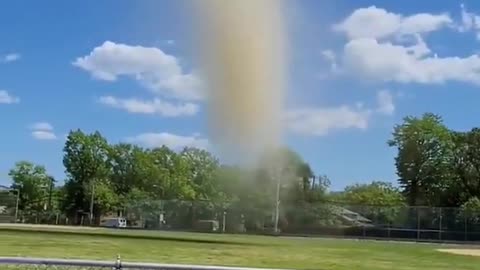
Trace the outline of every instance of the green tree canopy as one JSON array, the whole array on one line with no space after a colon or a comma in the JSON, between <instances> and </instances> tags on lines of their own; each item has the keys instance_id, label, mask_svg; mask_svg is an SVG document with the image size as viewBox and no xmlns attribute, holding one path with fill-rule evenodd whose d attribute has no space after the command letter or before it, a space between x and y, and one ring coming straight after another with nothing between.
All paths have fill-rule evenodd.
<instances>
[{"instance_id":1,"label":"green tree canopy","mask_svg":"<svg viewBox=\"0 0 480 270\"><path fill-rule=\"evenodd\" d=\"M109 178L111 171L108 161L109 161L110 147L106 139L97 131L91 134L86 134L79 130L69 132L64 148L64 156L63 161L68 179L66 183L66 194L64 206L68 212L73 213L77 211L89 212L92 194L95 195L95 186L99 185L100 190L104 192L113 190L110 186L111 183ZM113 198L115 194L108 195L102 194L103 198ZM105 202L97 200L97 205L100 209L106 207L98 205L98 202ZM95 201L97 198L93 196Z\"/></svg>"},{"instance_id":2,"label":"green tree canopy","mask_svg":"<svg viewBox=\"0 0 480 270\"><path fill-rule=\"evenodd\" d=\"M26 161L20 161L15 164L14 168L10 170L9 175L13 181L11 188L19 191L20 195L19 208L26 211L41 211L46 209L48 201L49 190L52 183L52 178L48 176L45 167Z\"/></svg>"},{"instance_id":3,"label":"green tree canopy","mask_svg":"<svg viewBox=\"0 0 480 270\"><path fill-rule=\"evenodd\" d=\"M404 192L410 205L427 205L448 206L449 189L453 183L452 167L454 156L454 143L452 133L443 123L442 119L437 115L428 113L419 118L410 116L405 118L402 124L395 126L393 131L392 138L388 143L390 146L397 147L398 151L395 161L396 170L399 177L398 181Z\"/></svg>"}]
</instances>

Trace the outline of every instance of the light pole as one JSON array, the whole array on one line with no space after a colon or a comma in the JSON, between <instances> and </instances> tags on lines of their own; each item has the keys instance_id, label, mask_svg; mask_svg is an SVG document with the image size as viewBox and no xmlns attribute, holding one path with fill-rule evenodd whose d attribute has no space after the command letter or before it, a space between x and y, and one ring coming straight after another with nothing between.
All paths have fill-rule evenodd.
<instances>
[{"instance_id":1,"label":"light pole","mask_svg":"<svg viewBox=\"0 0 480 270\"><path fill-rule=\"evenodd\" d=\"M275 181L276 179L276 187L275 204L274 223L274 233L278 233L279 212L280 208L280 189L281 183L280 178L280 174L274 168L273 173L273 177Z\"/></svg>"},{"instance_id":2,"label":"light pole","mask_svg":"<svg viewBox=\"0 0 480 270\"><path fill-rule=\"evenodd\" d=\"M160 203L159 220L159 228L161 228L163 224L164 220L164 216L163 201L162 199L164 198L164 189L163 187L156 184L152 185L156 190L160 190Z\"/></svg>"},{"instance_id":3,"label":"light pole","mask_svg":"<svg viewBox=\"0 0 480 270\"><path fill-rule=\"evenodd\" d=\"M276 202L275 219L275 224L274 229L275 233L278 233L279 214L280 206L280 179L277 180L276 198Z\"/></svg>"},{"instance_id":4,"label":"light pole","mask_svg":"<svg viewBox=\"0 0 480 270\"><path fill-rule=\"evenodd\" d=\"M93 180L92 182L92 189L90 203L90 225L94 224L93 223L93 213L94 203L95 187Z\"/></svg>"},{"instance_id":5,"label":"light pole","mask_svg":"<svg viewBox=\"0 0 480 270\"><path fill-rule=\"evenodd\" d=\"M17 223L18 219L19 202L20 191L19 189L12 189L15 190L17 193L16 204L15 208L14 223Z\"/></svg>"},{"instance_id":6,"label":"light pole","mask_svg":"<svg viewBox=\"0 0 480 270\"><path fill-rule=\"evenodd\" d=\"M276 186L275 203L274 224L274 231L275 233L279 233L279 223L280 209L281 199L280 197L281 189L286 187L286 183L282 183L282 179L286 179L287 176L286 175L288 172L286 168L280 168L273 171L274 182L276 179Z\"/></svg>"},{"instance_id":7,"label":"light pole","mask_svg":"<svg viewBox=\"0 0 480 270\"><path fill-rule=\"evenodd\" d=\"M49 212L51 209L52 197L52 193L55 180L54 178L50 176L49 178L50 182L49 186L49 190L48 207Z\"/></svg>"}]
</instances>

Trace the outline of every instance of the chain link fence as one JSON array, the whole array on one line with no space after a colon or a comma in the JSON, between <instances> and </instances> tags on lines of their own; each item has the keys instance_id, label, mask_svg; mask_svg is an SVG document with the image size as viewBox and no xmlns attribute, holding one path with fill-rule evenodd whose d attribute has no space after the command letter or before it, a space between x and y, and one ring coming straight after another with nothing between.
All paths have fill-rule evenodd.
<instances>
[{"instance_id":1,"label":"chain link fence","mask_svg":"<svg viewBox=\"0 0 480 270\"><path fill-rule=\"evenodd\" d=\"M290 203L284 202L280 203L278 225L280 234L293 235L341 236L345 237L387 239L405 239L423 241L480 241L480 211L458 208L415 207L401 206L380 206L352 205L328 202L316 203ZM271 204L259 204L254 206L243 203L234 203L199 201L158 201L145 207L145 201L138 205L122 209L122 214L128 219L130 227L166 230L213 232L226 233L246 233L255 234L272 232L275 220L275 207Z\"/></svg>"},{"instance_id":2,"label":"chain link fence","mask_svg":"<svg viewBox=\"0 0 480 270\"><path fill-rule=\"evenodd\" d=\"M123 270L121 269L130 270L138 269L151 270L281 270L279 269L253 268L233 267L211 266L182 265L166 264L140 263L122 262L119 256L116 261L109 262L105 261L79 260L53 259L25 258L7 257L0 257L0 269L20 269L24 270L43 269L49 270L53 269L72 270L91 270L104 269Z\"/></svg>"},{"instance_id":3,"label":"chain link fence","mask_svg":"<svg viewBox=\"0 0 480 270\"><path fill-rule=\"evenodd\" d=\"M18 212L17 195L13 193L10 189L6 189L6 188L0 185L0 223L10 223L14 222Z\"/></svg>"},{"instance_id":4,"label":"chain link fence","mask_svg":"<svg viewBox=\"0 0 480 270\"><path fill-rule=\"evenodd\" d=\"M480 211L458 208L412 207L404 206L380 206L352 205L329 202L310 203L300 202L281 202L279 208L278 229L277 233L285 235L320 236L332 236L362 238L391 239L400 239L422 241L480 241ZM20 212L17 222L24 223L96 226L108 226L104 221L120 217L126 218L127 228L134 229L188 231L219 233L237 233L258 234L273 233L275 218L275 205L270 202L227 202L170 200L166 201L136 201L121 208L95 214L91 224L87 213L78 211L77 215L69 217L58 212L44 212L36 213Z\"/></svg>"}]
</instances>

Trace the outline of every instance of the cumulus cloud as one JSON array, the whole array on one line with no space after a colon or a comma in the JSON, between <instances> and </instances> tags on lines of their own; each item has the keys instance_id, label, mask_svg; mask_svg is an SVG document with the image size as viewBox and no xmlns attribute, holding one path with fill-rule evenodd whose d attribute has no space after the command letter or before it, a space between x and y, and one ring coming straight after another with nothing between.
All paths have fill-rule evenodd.
<instances>
[{"instance_id":1,"label":"cumulus cloud","mask_svg":"<svg viewBox=\"0 0 480 270\"><path fill-rule=\"evenodd\" d=\"M373 39L387 38L396 35L406 35L411 34L432 32L452 24L453 21L448 14L438 14L420 13L408 16L400 14L393 13L381 8L375 6L371 6L366 8L359 8L341 22L332 27L336 31L345 33L349 39L364 38L375 38Z\"/></svg>"},{"instance_id":2,"label":"cumulus cloud","mask_svg":"<svg viewBox=\"0 0 480 270\"><path fill-rule=\"evenodd\" d=\"M438 57L428 46L424 40L423 34L456 25L447 13L439 14L420 13L407 16L390 12L384 9L372 7L357 9L342 22L334 26L335 30L344 33L349 39L344 46L340 64L342 71L365 80L402 83L440 84L449 81L455 81L480 85L480 58L476 53L469 56L458 56ZM480 30L480 17L466 11L462 5L462 21L461 26L456 28L461 31Z\"/></svg>"},{"instance_id":3,"label":"cumulus cloud","mask_svg":"<svg viewBox=\"0 0 480 270\"><path fill-rule=\"evenodd\" d=\"M302 108L289 111L286 116L287 128L293 133L303 135L322 136L336 130L345 129L360 129L365 130L368 126L368 121L371 114L370 110L352 106L343 105L338 107L320 108Z\"/></svg>"},{"instance_id":4,"label":"cumulus cloud","mask_svg":"<svg viewBox=\"0 0 480 270\"><path fill-rule=\"evenodd\" d=\"M137 135L133 137L126 138L127 142L139 144L149 148L160 147L164 145L176 150L178 150L184 147L194 147L204 149L208 147L209 143L207 139L202 137L198 134L194 134L190 136L183 136L165 132L159 133L144 133Z\"/></svg>"},{"instance_id":5,"label":"cumulus cloud","mask_svg":"<svg viewBox=\"0 0 480 270\"><path fill-rule=\"evenodd\" d=\"M201 88L201 82L197 75L185 72L180 65L176 57L167 54L158 48L152 47L134 46L106 41L101 45L93 49L90 54L76 59L72 64L88 72L96 79L108 81L115 81L119 77L124 76L132 78L155 93L161 95L186 100L196 100L204 98Z\"/></svg>"},{"instance_id":6,"label":"cumulus cloud","mask_svg":"<svg viewBox=\"0 0 480 270\"><path fill-rule=\"evenodd\" d=\"M0 90L0 104L10 104L19 103L20 101L20 99L19 98L12 95L7 92L9 91L4 90Z\"/></svg>"},{"instance_id":7,"label":"cumulus cloud","mask_svg":"<svg viewBox=\"0 0 480 270\"><path fill-rule=\"evenodd\" d=\"M150 114L156 114L167 117L188 116L195 115L199 110L199 105L192 103L173 103L164 101L159 98L155 98L151 100L142 100L134 98L119 98L111 96L103 96L98 99L98 102L111 107L121 109L131 113Z\"/></svg>"},{"instance_id":8,"label":"cumulus cloud","mask_svg":"<svg viewBox=\"0 0 480 270\"><path fill-rule=\"evenodd\" d=\"M285 119L287 129L294 134L310 136L324 136L339 130L350 129L366 130L372 117L379 115L391 115L395 112L394 98L388 90L382 90L377 92L376 101L376 105L370 108L366 108L361 102L354 105L346 105L327 107L308 107L289 110L286 114Z\"/></svg>"},{"instance_id":9,"label":"cumulus cloud","mask_svg":"<svg viewBox=\"0 0 480 270\"><path fill-rule=\"evenodd\" d=\"M447 81L454 81L467 82L476 84L480 84L480 60L479 56L475 54L464 58L458 57L448 57L440 58L435 55L428 57L423 56L426 52L418 53L418 47L407 47L389 42L379 43L377 40L369 38L353 39L347 43L344 48L344 63L346 67L351 73L368 79L380 81L390 81L402 83L443 83Z\"/></svg>"},{"instance_id":10,"label":"cumulus cloud","mask_svg":"<svg viewBox=\"0 0 480 270\"><path fill-rule=\"evenodd\" d=\"M21 55L17 53L9 53L11 54L7 54L0 58L2 60L0 61L6 63L10 62L13 62L19 60L21 57Z\"/></svg>"},{"instance_id":11,"label":"cumulus cloud","mask_svg":"<svg viewBox=\"0 0 480 270\"><path fill-rule=\"evenodd\" d=\"M38 122L31 125L30 124L30 129L32 130L31 134L33 138L40 140L53 140L57 139L57 136L55 135L53 126L50 123L46 122Z\"/></svg>"}]
</instances>

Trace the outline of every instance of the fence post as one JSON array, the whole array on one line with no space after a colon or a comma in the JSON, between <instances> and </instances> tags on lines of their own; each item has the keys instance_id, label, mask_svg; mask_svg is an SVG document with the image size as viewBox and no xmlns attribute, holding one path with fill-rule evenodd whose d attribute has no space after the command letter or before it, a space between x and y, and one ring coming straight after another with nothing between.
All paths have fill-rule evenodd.
<instances>
[{"instance_id":1,"label":"fence post","mask_svg":"<svg viewBox=\"0 0 480 270\"><path fill-rule=\"evenodd\" d=\"M467 211L464 211L464 230L465 228L464 235L464 240L466 241L468 240L467 233Z\"/></svg>"},{"instance_id":2,"label":"fence post","mask_svg":"<svg viewBox=\"0 0 480 270\"><path fill-rule=\"evenodd\" d=\"M440 208L440 213L439 228L439 240L442 240L442 209L440 206L439 210Z\"/></svg>"},{"instance_id":3,"label":"fence post","mask_svg":"<svg viewBox=\"0 0 480 270\"><path fill-rule=\"evenodd\" d=\"M420 238L420 210L419 212L420 207L415 207L415 208L417 212L417 242Z\"/></svg>"},{"instance_id":4,"label":"fence post","mask_svg":"<svg viewBox=\"0 0 480 270\"><path fill-rule=\"evenodd\" d=\"M227 213L225 209L223 212L222 230L222 232L225 233L226 229L226 215Z\"/></svg>"}]
</instances>

